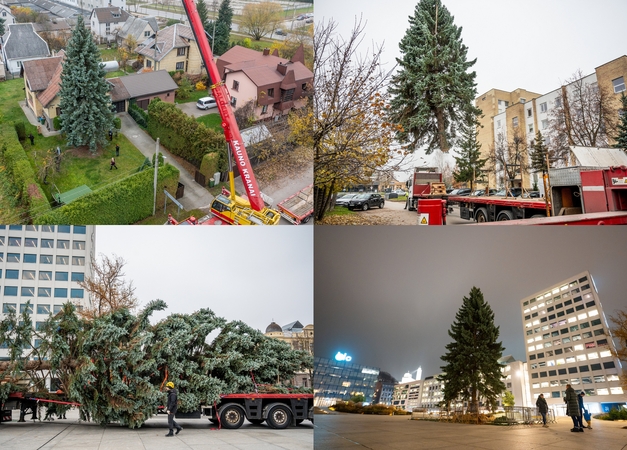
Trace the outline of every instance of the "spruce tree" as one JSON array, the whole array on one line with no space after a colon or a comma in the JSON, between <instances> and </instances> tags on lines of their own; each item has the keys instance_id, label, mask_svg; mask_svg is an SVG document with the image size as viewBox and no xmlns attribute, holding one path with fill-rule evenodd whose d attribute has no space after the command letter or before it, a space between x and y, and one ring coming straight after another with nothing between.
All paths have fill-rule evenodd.
<instances>
[{"instance_id":1,"label":"spruce tree","mask_svg":"<svg viewBox=\"0 0 627 450\"><path fill-rule=\"evenodd\" d=\"M4 35L5 31L5 19L1 18L0 19L0 35Z\"/></svg>"},{"instance_id":2,"label":"spruce tree","mask_svg":"<svg viewBox=\"0 0 627 450\"><path fill-rule=\"evenodd\" d=\"M61 76L60 102L62 130L67 137L67 145L72 146L79 146L88 145L91 151L95 152L98 146L106 144L108 132L113 128L113 115L108 85L105 79L105 72L102 65L99 52L89 30L85 26L82 16L79 16L74 30L67 46L66 55Z\"/></svg>"},{"instance_id":3,"label":"spruce tree","mask_svg":"<svg viewBox=\"0 0 627 450\"><path fill-rule=\"evenodd\" d=\"M547 162L548 147L545 144L544 139L540 131L538 130L534 141L531 147L530 158L531 156L531 167L537 172L542 172L542 174L547 174L549 168Z\"/></svg>"},{"instance_id":4,"label":"spruce tree","mask_svg":"<svg viewBox=\"0 0 627 450\"><path fill-rule=\"evenodd\" d=\"M463 125L461 131L461 138L459 142L460 151L459 152L460 157L454 157L457 163L457 167L454 176L455 181L460 182L471 182L471 189L475 190L475 181L483 179L483 169L488 159L486 158L481 158L481 145L477 139L478 132L477 128L477 124L474 120L470 125Z\"/></svg>"},{"instance_id":5,"label":"spruce tree","mask_svg":"<svg viewBox=\"0 0 627 450\"><path fill-rule=\"evenodd\" d=\"M215 38L215 43L213 49L214 54L221 55L227 51L230 47L230 35L233 15L233 11L229 0L222 0L219 10L216 23Z\"/></svg>"},{"instance_id":6,"label":"spruce tree","mask_svg":"<svg viewBox=\"0 0 627 450\"><path fill-rule=\"evenodd\" d=\"M403 129L398 134L398 139L417 147L425 145L427 154L438 148L446 153L455 142L458 127L465 123L469 123L481 112L473 105L476 94L475 72L468 72L477 60L467 61L467 48L463 43L461 37L462 29L454 25L454 18L440 0L420 0L415 9L414 15L409 18L410 26L400 43L401 57L396 59L400 69L392 78L389 91L392 95L390 120L401 125Z\"/></svg>"},{"instance_id":7,"label":"spruce tree","mask_svg":"<svg viewBox=\"0 0 627 450\"><path fill-rule=\"evenodd\" d=\"M211 33L211 29L209 27L210 23L207 6L205 0L198 0L197 3L197 10L201 20L203 27L206 32Z\"/></svg>"},{"instance_id":8,"label":"spruce tree","mask_svg":"<svg viewBox=\"0 0 627 450\"><path fill-rule=\"evenodd\" d=\"M449 404L457 400L468 401L470 411L477 412L480 399L484 400L486 404L495 409L498 397L506 389L502 379L501 366L498 361L504 349L501 343L497 341L499 334L499 328L494 323L494 314L490 306L484 299L480 289L473 287L470 292L468 297L464 297L461 307L456 314L456 319L448 333L452 340L446 347L447 353L440 358L447 364L441 367L444 373L440 379L445 382L444 395L444 403Z\"/></svg>"},{"instance_id":9,"label":"spruce tree","mask_svg":"<svg viewBox=\"0 0 627 450\"><path fill-rule=\"evenodd\" d=\"M616 137L616 142L614 145L615 148L619 148L626 152L627 152L627 96L623 93L621 99L620 119L617 128L618 134Z\"/></svg>"}]
</instances>

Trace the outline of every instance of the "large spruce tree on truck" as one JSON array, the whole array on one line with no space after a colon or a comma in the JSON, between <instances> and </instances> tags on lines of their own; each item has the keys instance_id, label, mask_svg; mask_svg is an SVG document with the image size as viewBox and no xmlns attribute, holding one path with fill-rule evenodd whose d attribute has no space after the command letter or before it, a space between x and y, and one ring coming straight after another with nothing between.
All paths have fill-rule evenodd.
<instances>
[{"instance_id":1,"label":"large spruce tree on truck","mask_svg":"<svg viewBox=\"0 0 627 450\"><path fill-rule=\"evenodd\" d=\"M462 28L455 25L453 16L440 0L420 0L415 9L414 15L409 18L410 26L400 44L401 57L396 59L400 69L392 78L389 91L392 96L390 121L401 125L403 130L396 134L399 141L410 144L415 148L426 146L426 153L430 154L437 148L446 153L455 142L458 128L463 124L471 123L481 112L474 105L474 100L477 94L474 71L470 71L476 60L468 61L467 56L468 48L463 44L461 36Z\"/></svg>"}]
</instances>

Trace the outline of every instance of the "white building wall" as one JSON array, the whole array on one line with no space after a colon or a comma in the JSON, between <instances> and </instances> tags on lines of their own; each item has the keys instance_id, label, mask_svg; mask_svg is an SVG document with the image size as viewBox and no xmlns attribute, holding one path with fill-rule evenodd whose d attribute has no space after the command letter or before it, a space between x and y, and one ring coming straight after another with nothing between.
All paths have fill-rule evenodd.
<instances>
[{"instance_id":1,"label":"white building wall","mask_svg":"<svg viewBox=\"0 0 627 450\"><path fill-rule=\"evenodd\" d=\"M94 8L99 8L112 6L113 7L119 7L126 10L127 9L126 0L55 0L59 3L75 7L80 9L81 7L85 11L90 11Z\"/></svg>"},{"instance_id":2,"label":"white building wall","mask_svg":"<svg viewBox=\"0 0 627 450\"><path fill-rule=\"evenodd\" d=\"M39 322L44 322L51 313L58 312L64 303L71 301L82 307L91 303L86 292L81 288L76 280L91 277L91 261L95 251L95 226L44 226L0 225L0 234L0 317L10 310L22 311L26 309L26 303L30 301L32 309L32 319L35 326ZM0 342L0 358L9 356L5 347Z\"/></svg>"},{"instance_id":3,"label":"white building wall","mask_svg":"<svg viewBox=\"0 0 627 450\"><path fill-rule=\"evenodd\" d=\"M568 382L577 392L586 391L586 401L592 412L600 412L602 402L627 402L627 396L620 385L619 377L622 370L620 361L612 355L614 344L596 289L589 273L583 272L522 300L521 307L532 400L534 404L540 393L544 394L549 406L555 407L557 413L564 413L564 392Z\"/></svg>"}]
</instances>

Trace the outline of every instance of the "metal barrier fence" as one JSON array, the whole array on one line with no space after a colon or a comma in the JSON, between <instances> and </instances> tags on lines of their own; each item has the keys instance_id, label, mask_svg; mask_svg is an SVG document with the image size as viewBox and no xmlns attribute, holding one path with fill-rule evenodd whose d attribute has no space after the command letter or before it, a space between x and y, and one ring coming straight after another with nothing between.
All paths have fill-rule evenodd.
<instances>
[{"instance_id":1,"label":"metal barrier fence","mask_svg":"<svg viewBox=\"0 0 627 450\"><path fill-rule=\"evenodd\" d=\"M537 408L535 407L527 407L508 406L504 407L505 413L505 417L507 418L507 422L511 424L535 424L542 423L542 417ZM547 423L556 423L554 409L549 409L547 413Z\"/></svg>"}]
</instances>

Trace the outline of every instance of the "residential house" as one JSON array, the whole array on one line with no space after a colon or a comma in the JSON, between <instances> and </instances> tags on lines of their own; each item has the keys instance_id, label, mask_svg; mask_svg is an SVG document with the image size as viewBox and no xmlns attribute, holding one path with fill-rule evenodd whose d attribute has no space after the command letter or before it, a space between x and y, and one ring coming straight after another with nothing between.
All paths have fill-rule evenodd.
<instances>
[{"instance_id":1,"label":"residential house","mask_svg":"<svg viewBox=\"0 0 627 450\"><path fill-rule=\"evenodd\" d=\"M59 50L66 47L68 41L71 36L73 26L68 19L58 18L53 18L42 23L34 23L33 25L36 33L46 41L53 50Z\"/></svg>"},{"instance_id":2,"label":"residential house","mask_svg":"<svg viewBox=\"0 0 627 450\"><path fill-rule=\"evenodd\" d=\"M26 61L48 57L50 56L48 44L36 33L32 23L24 24L11 24L7 26L7 30L2 39L2 54L7 72L14 76L19 76L21 72L23 63Z\"/></svg>"},{"instance_id":3,"label":"residential house","mask_svg":"<svg viewBox=\"0 0 627 450\"><path fill-rule=\"evenodd\" d=\"M153 37L141 43L135 51L144 58L144 67L156 71L160 70L173 71L182 71L191 75L200 75L203 68L200 52L192 31L189 26L178 24L174 24L161 30Z\"/></svg>"},{"instance_id":4,"label":"residential house","mask_svg":"<svg viewBox=\"0 0 627 450\"><path fill-rule=\"evenodd\" d=\"M14 24L15 22L15 18L11 12L10 6L3 4L0 3L0 19L4 19L4 23L5 27L10 24Z\"/></svg>"},{"instance_id":5,"label":"residential house","mask_svg":"<svg viewBox=\"0 0 627 450\"><path fill-rule=\"evenodd\" d=\"M55 0L56 2L86 11L91 11L95 8L116 7L122 9L127 9L126 0Z\"/></svg>"},{"instance_id":6,"label":"residential house","mask_svg":"<svg viewBox=\"0 0 627 450\"><path fill-rule=\"evenodd\" d=\"M94 35L99 37L99 40L109 42L116 40L116 36L130 16L128 12L118 7L105 7L103 8L94 8L91 13L89 21L91 25L91 30Z\"/></svg>"},{"instance_id":7,"label":"residential house","mask_svg":"<svg viewBox=\"0 0 627 450\"><path fill-rule=\"evenodd\" d=\"M117 34L116 38L116 42L118 46L122 45L127 39L131 38L134 42L138 44L154 36L158 29L158 24L155 17L148 17L140 18L130 15L124 24Z\"/></svg>"},{"instance_id":8,"label":"residential house","mask_svg":"<svg viewBox=\"0 0 627 450\"><path fill-rule=\"evenodd\" d=\"M218 70L230 93L232 106L236 109L251 101L255 101L255 115L257 119L271 118L286 114L293 108L299 107L305 104L305 99L313 83L313 74L304 64L304 54L302 46L290 60L280 58L277 51L271 54L268 48L261 52L236 45L217 59Z\"/></svg>"},{"instance_id":9,"label":"residential house","mask_svg":"<svg viewBox=\"0 0 627 450\"><path fill-rule=\"evenodd\" d=\"M117 112L127 110L129 102L135 102L141 109L147 110L149 104L153 99L158 98L165 102L174 103L175 92L178 87L167 71L163 70L134 74L114 79L109 79L108 81L115 84L121 83L128 94L128 98L123 98L123 91L118 87L112 91L112 100ZM125 102L123 110L121 103L123 100Z\"/></svg>"}]
</instances>

